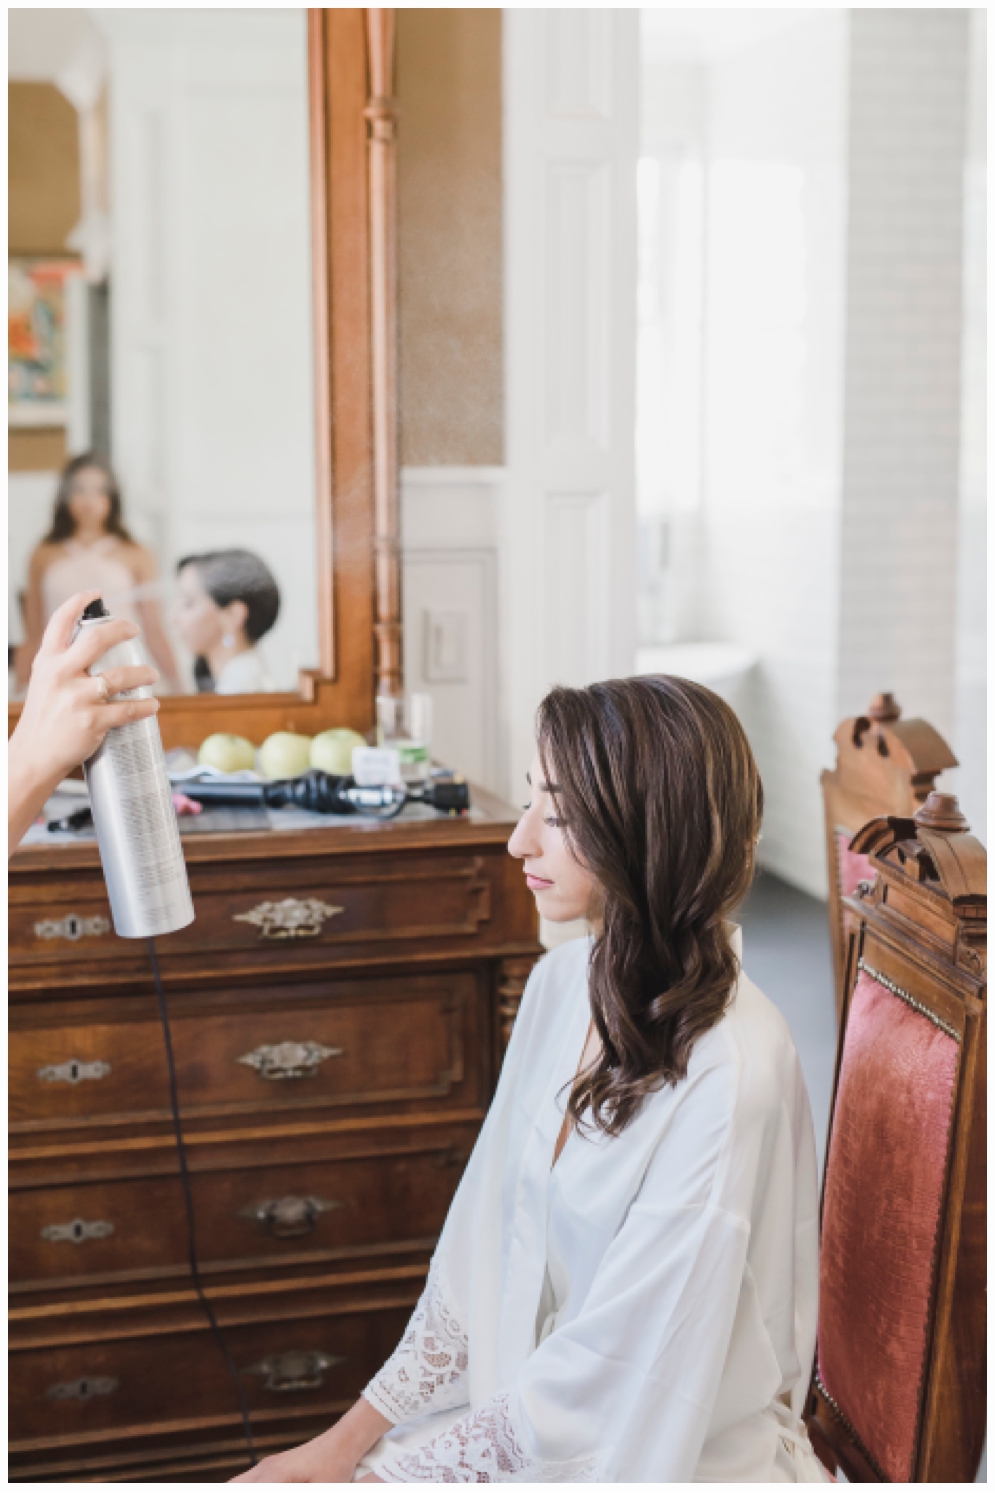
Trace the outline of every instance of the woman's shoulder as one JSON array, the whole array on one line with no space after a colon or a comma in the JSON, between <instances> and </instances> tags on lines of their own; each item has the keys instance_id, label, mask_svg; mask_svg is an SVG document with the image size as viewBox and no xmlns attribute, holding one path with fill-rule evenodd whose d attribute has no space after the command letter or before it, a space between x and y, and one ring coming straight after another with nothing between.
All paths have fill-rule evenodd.
<instances>
[{"instance_id":1,"label":"woman's shoulder","mask_svg":"<svg viewBox=\"0 0 995 1500\"><path fill-rule=\"evenodd\" d=\"M261 654L255 647L233 657L222 669L215 686L216 693L231 695L263 691L274 691L276 682L272 677Z\"/></svg>"},{"instance_id":2,"label":"woman's shoulder","mask_svg":"<svg viewBox=\"0 0 995 1500\"><path fill-rule=\"evenodd\" d=\"M130 538L114 536L118 554L134 570L144 575L154 576L157 566L154 553L142 543Z\"/></svg>"},{"instance_id":3,"label":"woman's shoulder","mask_svg":"<svg viewBox=\"0 0 995 1500\"><path fill-rule=\"evenodd\" d=\"M719 1021L694 1046L688 1068L687 1083L698 1090L714 1091L723 1098L730 1121L734 1115L764 1119L780 1112L789 1095L793 1098L801 1072L790 1028L778 1008L745 974L741 974L734 997Z\"/></svg>"},{"instance_id":4,"label":"woman's shoulder","mask_svg":"<svg viewBox=\"0 0 995 1500\"><path fill-rule=\"evenodd\" d=\"M790 1031L777 1009L745 976L741 976L735 997L720 1020L694 1044L686 1076L671 1090L662 1090L652 1099L657 1121L657 1148L639 1196L645 1209L685 1202L702 1201L749 1221L755 1212L756 1185L778 1152L786 1148L789 1156L799 1149L807 1103Z\"/></svg>"},{"instance_id":5,"label":"woman's shoulder","mask_svg":"<svg viewBox=\"0 0 995 1500\"><path fill-rule=\"evenodd\" d=\"M558 944L545 952L532 972L537 982L546 992L572 993L579 983L586 984L590 959L592 941L591 937L582 937Z\"/></svg>"},{"instance_id":6,"label":"woman's shoulder","mask_svg":"<svg viewBox=\"0 0 995 1500\"><path fill-rule=\"evenodd\" d=\"M527 983L516 1024L516 1031L523 1021L531 1026L534 1016L540 1015L548 1022L576 997L581 989L587 994L587 976L592 941L588 936L556 945L541 956L532 970Z\"/></svg>"},{"instance_id":7,"label":"woman's shoulder","mask_svg":"<svg viewBox=\"0 0 995 1500\"><path fill-rule=\"evenodd\" d=\"M44 568L65 554L65 548L63 542L43 540L37 543L31 555L31 566Z\"/></svg>"}]
</instances>

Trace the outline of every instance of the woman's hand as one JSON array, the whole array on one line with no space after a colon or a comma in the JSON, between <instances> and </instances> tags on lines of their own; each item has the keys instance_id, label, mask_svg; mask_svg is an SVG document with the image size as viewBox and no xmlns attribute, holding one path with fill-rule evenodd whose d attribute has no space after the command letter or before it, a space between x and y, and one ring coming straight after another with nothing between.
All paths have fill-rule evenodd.
<instances>
[{"instance_id":1,"label":"woman's hand","mask_svg":"<svg viewBox=\"0 0 995 1500\"><path fill-rule=\"evenodd\" d=\"M111 647L138 635L137 627L124 619L87 629L71 644L72 631L86 606L100 595L98 589L75 595L52 615L33 663L27 697L8 747L8 819L9 849L11 853L60 781L99 748L109 730L155 715L160 704L153 698L106 702L99 683L87 671ZM155 682L157 674L151 666L109 668L104 675L109 697Z\"/></svg>"},{"instance_id":2,"label":"woman's hand","mask_svg":"<svg viewBox=\"0 0 995 1500\"><path fill-rule=\"evenodd\" d=\"M229 1481L233 1483L351 1483L360 1460L381 1436L390 1429L391 1423L362 1397L334 1427L302 1446L264 1459L253 1468ZM368 1475L362 1482L384 1482Z\"/></svg>"},{"instance_id":3,"label":"woman's hand","mask_svg":"<svg viewBox=\"0 0 995 1500\"><path fill-rule=\"evenodd\" d=\"M344 1445L333 1440L334 1429L301 1446L264 1458L256 1466L232 1479L231 1483L289 1484L294 1483L352 1483L358 1460L353 1452Z\"/></svg>"}]
</instances>

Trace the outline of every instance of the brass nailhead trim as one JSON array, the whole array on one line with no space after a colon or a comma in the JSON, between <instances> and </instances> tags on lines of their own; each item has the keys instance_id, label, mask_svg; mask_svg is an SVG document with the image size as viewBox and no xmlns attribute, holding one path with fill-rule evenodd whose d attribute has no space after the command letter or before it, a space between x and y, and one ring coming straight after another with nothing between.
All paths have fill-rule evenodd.
<instances>
[{"instance_id":1,"label":"brass nailhead trim","mask_svg":"<svg viewBox=\"0 0 995 1500\"><path fill-rule=\"evenodd\" d=\"M820 1372L817 1368L812 1381L820 1394L825 1400L859 1451L882 1482L888 1482L884 1473L868 1451L852 1424L845 1415L836 1401L830 1394L823 1383Z\"/></svg>"},{"instance_id":2,"label":"brass nailhead trim","mask_svg":"<svg viewBox=\"0 0 995 1500\"><path fill-rule=\"evenodd\" d=\"M938 1028L958 1043L962 1042L962 1036L953 1026L913 997L881 973L869 965L861 957L858 961L858 969L866 973L873 979L907 1004L914 1010L926 1017Z\"/></svg>"}]
</instances>

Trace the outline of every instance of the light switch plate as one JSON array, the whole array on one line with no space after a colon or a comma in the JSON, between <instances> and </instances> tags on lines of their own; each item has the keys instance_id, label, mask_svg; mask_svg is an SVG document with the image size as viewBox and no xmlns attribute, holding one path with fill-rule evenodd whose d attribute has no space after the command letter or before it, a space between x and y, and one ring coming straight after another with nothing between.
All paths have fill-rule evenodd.
<instances>
[{"instance_id":1,"label":"light switch plate","mask_svg":"<svg viewBox=\"0 0 995 1500\"><path fill-rule=\"evenodd\" d=\"M469 623L466 610L425 609L424 614L424 677L427 682L460 682L467 680L467 647Z\"/></svg>"}]
</instances>

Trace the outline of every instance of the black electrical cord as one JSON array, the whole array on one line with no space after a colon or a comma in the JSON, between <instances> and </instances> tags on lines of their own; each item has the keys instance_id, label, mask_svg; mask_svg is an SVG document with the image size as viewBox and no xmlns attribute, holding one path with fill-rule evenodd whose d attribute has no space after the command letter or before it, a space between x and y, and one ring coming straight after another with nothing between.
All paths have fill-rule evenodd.
<instances>
[{"instance_id":1,"label":"black electrical cord","mask_svg":"<svg viewBox=\"0 0 995 1500\"><path fill-rule=\"evenodd\" d=\"M247 1402L238 1371L203 1287L196 1248L194 1208L179 1107L176 1071L166 999L153 938L147 940L167 1058L171 1107L186 1213L188 1236L188 1259L193 1284L210 1326L231 1375L241 1416L246 1447L252 1464L258 1463Z\"/></svg>"}]
</instances>

